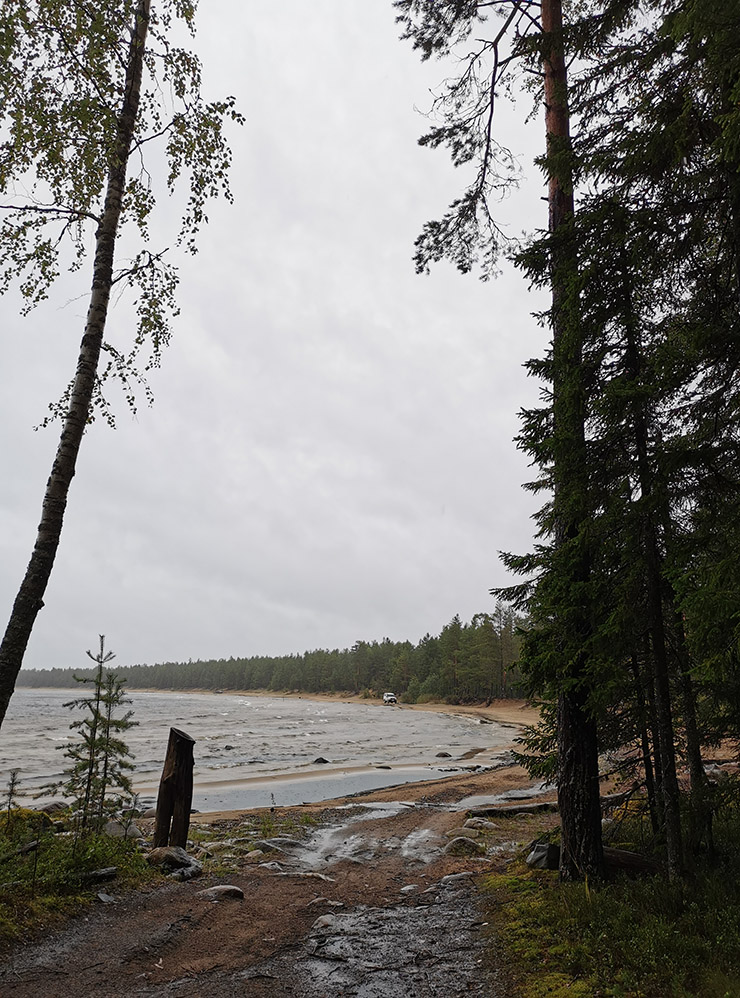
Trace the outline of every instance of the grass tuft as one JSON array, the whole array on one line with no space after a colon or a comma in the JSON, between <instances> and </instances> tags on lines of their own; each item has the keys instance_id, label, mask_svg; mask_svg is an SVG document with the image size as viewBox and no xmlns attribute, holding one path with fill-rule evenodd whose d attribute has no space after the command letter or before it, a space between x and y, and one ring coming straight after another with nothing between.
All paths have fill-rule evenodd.
<instances>
[{"instance_id":1,"label":"grass tuft","mask_svg":"<svg viewBox=\"0 0 740 998\"><path fill-rule=\"evenodd\" d=\"M9 821L0 822L0 941L8 942L61 916L70 914L91 901L102 886L98 883L87 886L83 879L85 873L102 868L116 866L115 888L128 887L154 876L134 843L104 835L89 836L75 840L72 835L55 833L45 815L24 809L17 809L11 812Z\"/></svg>"}]
</instances>

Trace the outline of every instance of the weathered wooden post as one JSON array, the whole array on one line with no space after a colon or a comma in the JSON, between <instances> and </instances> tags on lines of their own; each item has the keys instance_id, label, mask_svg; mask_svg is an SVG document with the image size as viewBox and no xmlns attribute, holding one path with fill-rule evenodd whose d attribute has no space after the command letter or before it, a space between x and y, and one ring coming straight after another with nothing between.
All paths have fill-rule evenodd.
<instances>
[{"instance_id":1,"label":"weathered wooden post","mask_svg":"<svg viewBox=\"0 0 740 998\"><path fill-rule=\"evenodd\" d=\"M153 844L154 848L168 845L186 847L193 790L193 769L194 765L193 750L195 740L185 732L171 727L165 761L159 787Z\"/></svg>"}]
</instances>

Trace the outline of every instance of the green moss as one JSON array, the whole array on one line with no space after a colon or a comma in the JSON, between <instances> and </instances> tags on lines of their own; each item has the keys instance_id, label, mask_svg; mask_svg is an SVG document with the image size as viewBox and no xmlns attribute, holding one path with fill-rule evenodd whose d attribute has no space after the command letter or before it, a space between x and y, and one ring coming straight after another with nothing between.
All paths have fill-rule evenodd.
<instances>
[{"instance_id":1,"label":"green moss","mask_svg":"<svg viewBox=\"0 0 740 998\"><path fill-rule=\"evenodd\" d=\"M520 987L521 998L540 998L544 996L602 996L606 998L737 998L740 994L740 864L734 863L732 870L705 871L689 883L671 884L659 876L638 881L621 880L596 889L582 884L560 884L555 874L528 870L522 862L504 874L487 877L484 889L489 899L489 919Z\"/></svg>"}]
</instances>

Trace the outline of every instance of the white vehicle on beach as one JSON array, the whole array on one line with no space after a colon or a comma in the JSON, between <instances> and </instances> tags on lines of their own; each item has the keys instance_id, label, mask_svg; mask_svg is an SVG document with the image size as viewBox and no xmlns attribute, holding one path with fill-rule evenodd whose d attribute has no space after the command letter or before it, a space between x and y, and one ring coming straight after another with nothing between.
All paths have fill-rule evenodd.
<instances>
[{"instance_id":1,"label":"white vehicle on beach","mask_svg":"<svg viewBox=\"0 0 740 998\"><path fill-rule=\"evenodd\" d=\"M383 694L383 705L392 705L397 703L397 696L393 693L387 692Z\"/></svg>"}]
</instances>

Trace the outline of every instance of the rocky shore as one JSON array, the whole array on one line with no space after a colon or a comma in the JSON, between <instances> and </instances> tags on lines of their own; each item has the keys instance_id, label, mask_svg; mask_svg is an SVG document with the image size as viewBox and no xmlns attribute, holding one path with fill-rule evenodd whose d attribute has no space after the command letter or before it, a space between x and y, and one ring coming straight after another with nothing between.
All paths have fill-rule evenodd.
<instances>
[{"instance_id":1,"label":"rocky shore","mask_svg":"<svg viewBox=\"0 0 740 998\"><path fill-rule=\"evenodd\" d=\"M187 855L199 865L198 875L184 881L164 876L142 890L126 893L109 884L92 909L51 933L13 949L0 972L0 992L23 998L46 994L58 996L206 998L233 996L320 996L361 995L374 998L424 998L431 995L503 995L502 972L490 959L495 947L478 904L477 886L483 874L504 868L519 851L558 820L553 814L534 814L518 808L532 794L526 774L515 765L482 772L462 772L443 781L428 781L307 807L194 816ZM469 809L478 801L500 802L508 796L510 809L494 821L468 818Z\"/></svg>"}]
</instances>

